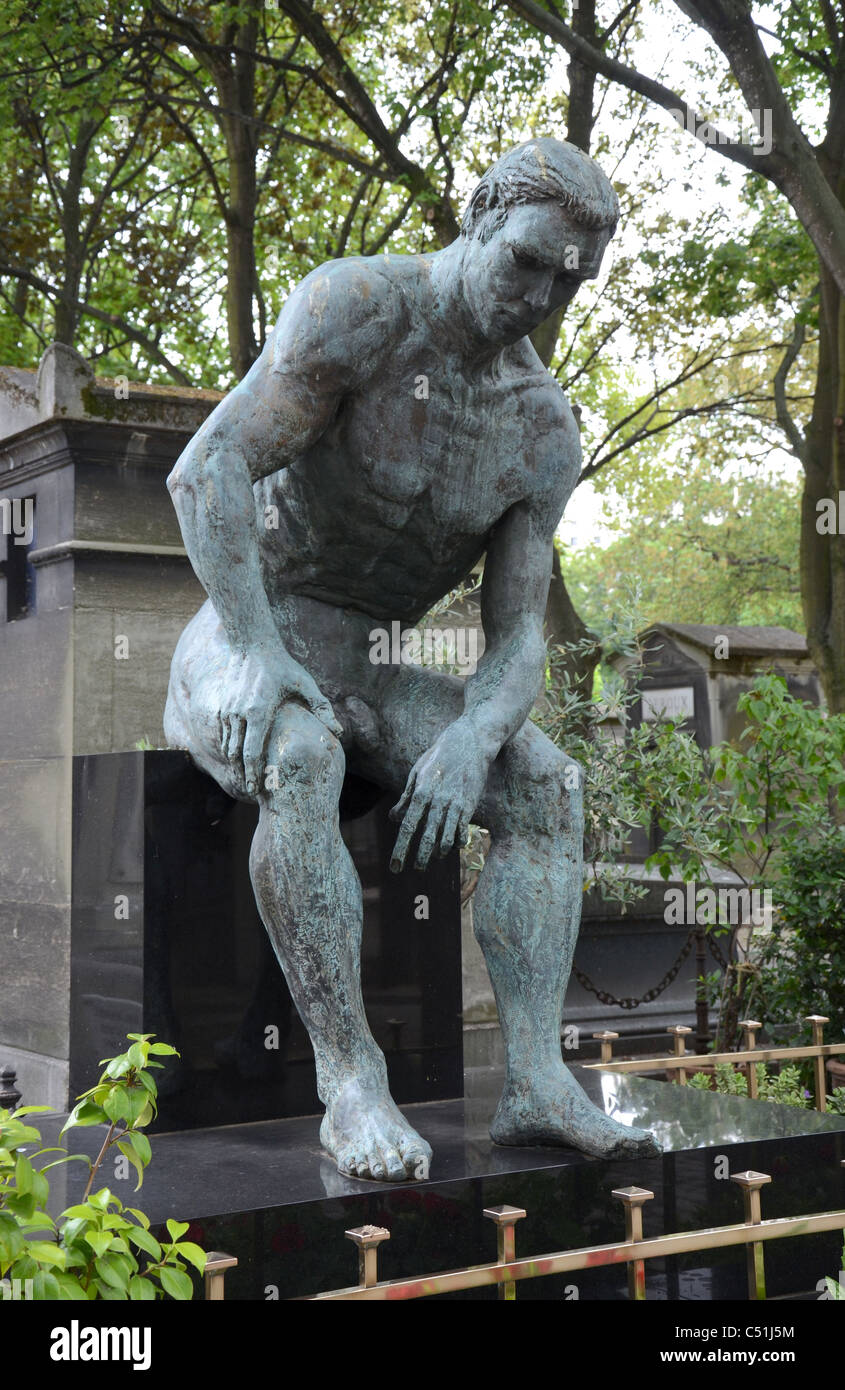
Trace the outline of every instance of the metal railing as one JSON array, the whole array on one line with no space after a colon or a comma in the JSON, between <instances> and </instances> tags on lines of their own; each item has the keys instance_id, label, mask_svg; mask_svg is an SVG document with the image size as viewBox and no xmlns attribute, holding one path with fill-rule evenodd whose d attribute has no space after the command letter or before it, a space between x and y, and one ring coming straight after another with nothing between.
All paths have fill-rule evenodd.
<instances>
[{"instance_id":1,"label":"metal railing","mask_svg":"<svg viewBox=\"0 0 845 1390\"><path fill-rule=\"evenodd\" d=\"M224 1286L225 1274L228 1269L237 1266L238 1262L237 1258L221 1252L209 1252L207 1256L204 1274L204 1301L223 1301L225 1297Z\"/></svg>"},{"instance_id":2,"label":"metal railing","mask_svg":"<svg viewBox=\"0 0 845 1390\"><path fill-rule=\"evenodd\" d=\"M642 1208L655 1194L646 1188L632 1187L614 1189L611 1194L624 1204L626 1236L622 1243L594 1246L516 1259L515 1224L527 1215L524 1209L505 1205L484 1209L483 1215L497 1224L497 1262L465 1267L438 1274L380 1282L378 1278L378 1246L391 1237L387 1229L370 1225L344 1232L358 1248L359 1285L313 1295L301 1301L328 1301L347 1300L388 1301L413 1299L496 1285L499 1300L514 1301L518 1281L625 1263L628 1268L629 1299L643 1301L646 1295L646 1261L731 1246L745 1245L749 1300L766 1299L764 1244L771 1240L845 1229L845 1210L762 1221L760 1189L772 1181L770 1175L747 1170L730 1176L743 1193L744 1220L735 1224L676 1233L645 1239L642 1232Z\"/></svg>"},{"instance_id":3,"label":"metal railing","mask_svg":"<svg viewBox=\"0 0 845 1390\"><path fill-rule=\"evenodd\" d=\"M813 1058L814 1062L815 1109L824 1113L826 1109L826 1091L824 1059L845 1053L845 1042L838 1044L824 1044L822 1027L831 1020L820 1015L811 1015L802 1020L812 1025L813 1045L781 1048L762 1048L755 1046L756 1034L764 1025L759 1021L745 1020L739 1024L743 1029L743 1049L733 1052L696 1054L686 1053L685 1037L694 1030L684 1025L669 1026L666 1031L673 1037L674 1054L630 1060L615 1060L612 1053L613 1042L621 1036L610 1029L591 1034L601 1045L600 1062L584 1063L585 1068L629 1072L662 1070L675 1071L678 1084L685 1085L688 1073L708 1068L720 1063L729 1063L742 1068L746 1074L749 1098L757 1098L758 1092L756 1066L757 1062L776 1062Z\"/></svg>"}]
</instances>

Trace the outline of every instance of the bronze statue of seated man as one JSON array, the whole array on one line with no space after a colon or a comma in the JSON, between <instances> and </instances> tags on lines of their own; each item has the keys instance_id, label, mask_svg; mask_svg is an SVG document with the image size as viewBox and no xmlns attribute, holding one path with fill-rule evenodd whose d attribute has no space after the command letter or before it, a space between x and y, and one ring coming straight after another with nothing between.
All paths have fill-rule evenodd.
<instances>
[{"instance_id":1,"label":"bronze statue of seated man","mask_svg":"<svg viewBox=\"0 0 845 1390\"><path fill-rule=\"evenodd\" d=\"M397 794L394 868L412 857L419 868L464 840L471 820L490 831L491 845L474 900L474 927L492 978L506 1052L506 1082L490 1131L496 1143L572 1145L592 1155L650 1155L658 1151L650 1134L619 1124L590 1103L561 1060L560 1019L581 914L583 822L579 769L527 719L544 679L543 625L555 531L580 471L579 432L564 394L526 336L597 274L619 213L615 193L595 163L572 145L536 138L510 151L489 170L471 197L458 240L433 254L356 257L331 262L310 273L289 297L258 361L209 417L178 460L168 481L191 560L209 598L181 636L174 658L164 727L171 745L182 747L233 796L259 802L260 818L251 851L251 876L260 913L314 1047L319 1095L326 1108L320 1138L344 1174L384 1181L426 1176L432 1152L391 1100L384 1058L367 1025L360 988L361 887L339 831L338 801L346 768ZM482 558L483 657L466 681L426 667L372 662L370 633L394 622L412 626Z\"/></svg>"}]
</instances>

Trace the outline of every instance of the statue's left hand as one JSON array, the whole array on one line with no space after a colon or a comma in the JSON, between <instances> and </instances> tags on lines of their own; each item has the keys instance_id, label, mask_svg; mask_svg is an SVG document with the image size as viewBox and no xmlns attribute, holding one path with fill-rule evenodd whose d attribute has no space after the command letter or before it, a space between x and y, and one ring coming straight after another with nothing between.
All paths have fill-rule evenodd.
<instances>
[{"instance_id":1,"label":"statue's left hand","mask_svg":"<svg viewBox=\"0 0 845 1390\"><path fill-rule=\"evenodd\" d=\"M402 820L390 864L392 872L399 872L404 866L411 842L416 832L421 831L415 862L415 868L426 869L434 850L444 856L455 844L462 845L467 836L471 817L483 794L490 763L471 724L459 718L444 731L431 748L419 758L411 770L402 796L391 812L391 819Z\"/></svg>"}]
</instances>

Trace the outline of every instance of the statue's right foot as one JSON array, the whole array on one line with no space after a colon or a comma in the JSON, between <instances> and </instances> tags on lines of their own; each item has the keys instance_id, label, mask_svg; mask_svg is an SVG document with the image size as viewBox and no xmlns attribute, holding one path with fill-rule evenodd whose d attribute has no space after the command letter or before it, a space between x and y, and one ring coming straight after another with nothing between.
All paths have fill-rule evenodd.
<instances>
[{"instance_id":1,"label":"statue's right foot","mask_svg":"<svg viewBox=\"0 0 845 1390\"><path fill-rule=\"evenodd\" d=\"M321 1143L336 1161L339 1172L352 1177L378 1181L403 1181L428 1179L432 1155L431 1147L407 1122L384 1087L375 1083L352 1080L344 1085L328 1105L320 1130Z\"/></svg>"}]
</instances>

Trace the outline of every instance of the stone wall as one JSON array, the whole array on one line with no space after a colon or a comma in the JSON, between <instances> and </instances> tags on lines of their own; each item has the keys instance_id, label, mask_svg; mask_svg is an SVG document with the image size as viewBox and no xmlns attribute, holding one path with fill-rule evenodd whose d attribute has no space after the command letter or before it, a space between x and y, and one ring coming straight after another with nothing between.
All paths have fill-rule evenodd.
<instances>
[{"instance_id":1,"label":"stone wall","mask_svg":"<svg viewBox=\"0 0 845 1390\"><path fill-rule=\"evenodd\" d=\"M0 499L34 501L34 533L25 553L34 590L34 605L20 614L9 611L9 563L19 567L21 556L14 535L0 535L0 733L0 923L5 967L0 972L0 1058L15 1065L26 1100L61 1105L66 1101L71 981L71 759L74 753L124 751L140 743L163 745L162 718L171 656L180 632L205 597L186 556L164 479L181 451L217 401L219 394L96 379L87 363L70 349L53 345L35 372L0 368Z\"/></svg>"}]
</instances>

